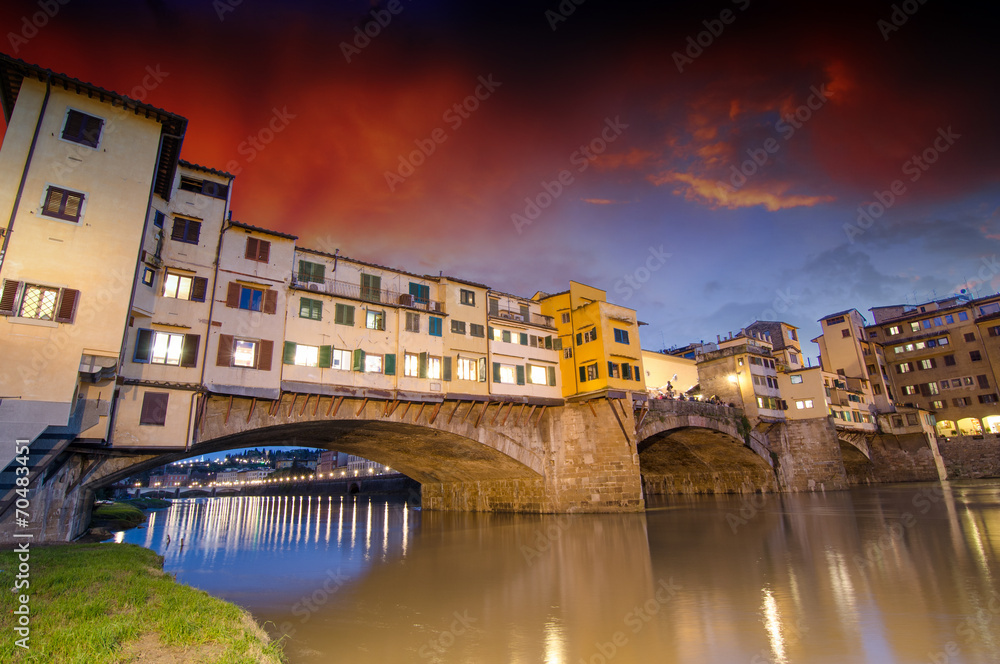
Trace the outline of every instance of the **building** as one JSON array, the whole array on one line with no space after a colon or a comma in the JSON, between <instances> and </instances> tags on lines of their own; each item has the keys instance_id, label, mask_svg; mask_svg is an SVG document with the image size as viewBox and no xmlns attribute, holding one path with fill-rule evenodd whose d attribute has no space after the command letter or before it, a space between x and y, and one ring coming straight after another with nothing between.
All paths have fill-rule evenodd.
<instances>
[{"instance_id":1,"label":"building","mask_svg":"<svg viewBox=\"0 0 1000 664\"><path fill-rule=\"evenodd\" d=\"M697 364L693 355L689 358L683 355L678 356L664 352L641 350L642 364L645 374L645 383L650 398L665 396L685 394L691 394L697 390L699 383Z\"/></svg>"},{"instance_id":2,"label":"building","mask_svg":"<svg viewBox=\"0 0 1000 664\"><path fill-rule=\"evenodd\" d=\"M742 408L751 423L784 421L787 404L781 397L777 375L777 364L771 338L767 333L742 329L737 335L732 334L714 344L704 344L697 350L696 359L702 395L707 398L715 397L726 403L732 403Z\"/></svg>"},{"instance_id":3,"label":"building","mask_svg":"<svg viewBox=\"0 0 1000 664\"><path fill-rule=\"evenodd\" d=\"M553 320L562 354L560 365L562 395L568 398L592 398L597 396L630 394L646 399L646 389L639 336L639 323L634 310L607 302L605 291L571 281L569 290L554 294L538 292L531 298L541 304L541 314Z\"/></svg>"}]
</instances>

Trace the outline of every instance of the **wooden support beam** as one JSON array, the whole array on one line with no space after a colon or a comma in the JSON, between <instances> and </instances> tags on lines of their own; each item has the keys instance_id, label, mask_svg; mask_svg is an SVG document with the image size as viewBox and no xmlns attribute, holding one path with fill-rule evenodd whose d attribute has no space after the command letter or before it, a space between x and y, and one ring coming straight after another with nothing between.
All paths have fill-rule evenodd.
<instances>
[{"instance_id":1,"label":"wooden support beam","mask_svg":"<svg viewBox=\"0 0 1000 664\"><path fill-rule=\"evenodd\" d=\"M475 425L476 429L480 427L482 420L491 402L487 401L484 403L482 411L480 413Z\"/></svg>"},{"instance_id":2,"label":"wooden support beam","mask_svg":"<svg viewBox=\"0 0 1000 664\"><path fill-rule=\"evenodd\" d=\"M640 412L640 416L638 421L636 425L636 430L637 434L640 429L641 429L645 419L649 411L649 407L643 407Z\"/></svg>"},{"instance_id":3,"label":"wooden support beam","mask_svg":"<svg viewBox=\"0 0 1000 664\"><path fill-rule=\"evenodd\" d=\"M231 394L230 397L224 421L224 424L228 424L228 422L230 415L234 398Z\"/></svg>"},{"instance_id":4,"label":"wooden support beam","mask_svg":"<svg viewBox=\"0 0 1000 664\"><path fill-rule=\"evenodd\" d=\"M199 418L199 425L198 427L199 433L204 433L205 422L206 418L207 404L209 399L208 394L202 394L201 397L202 400L200 405Z\"/></svg>"},{"instance_id":5,"label":"wooden support beam","mask_svg":"<svg viewBox=\"0 0 1000 664\"><path fill-rule=\"evenodd\" d=\"M283 392L279 392L279 397L275 402L270 405L269 412L269 416L273 417L277 414L280 409L281 400L283 396Z\"/></svg>"},{"instance_id":6,"label":"wooden support beam","mask_svg":"<svg viewBox=\"0 0 1000 664\"><path fill-rule=\"evenodd\" d=\"M587 403L591 410L594 417L596 418L597 416L596 411L593 404L593 400L589 400L585 403Z\"/></svg>"},{"instance_id":7,"label":"wooden support beam","mask_svg":"<svg viewBox=\"0 0 1000 664\"><path fill-rule=\"evenodd\" d=\"M542 418L548 406L547 405L543 405L538 418L536 422L535 421L535 426L539 425Z\"/></svg>"},{"instance_id":8,"label":"wooden support beam","mask_svg":"<svg viewBox=\"0 0 1000 664\"><path fill-rule=\"evenodd\" d=\"M364 410L368 402L369 398L365 397L362 402L361 406L359 408L356 413L356 416L360 416L361 414Z\"/></svg>"},{"instance_id":9,"label":"wooden support beam","mask_svg":"<svg viewBox=\"0 0 1000 664\"><path fill-rule=\"evenodd\" d=\"M532 417L534 412L537 407L537 405L533 404L529 412L525 421L525 424L530 424L531 420ZM519 425L520 423L520 418L518 423Z\"/></svg>"},{"instance_id":10,"label":"wooden support beam","mask_svg":"<svg viewBox=\"0 0 1000 664\"><path fill-rule=\"evenodd\" d=\"M317 400L314 407L313 416L314 418L317 417L318 412L320 405L320 404L322 397L321 395L317 395Z\"/></svg>"},{"instance_id":11,"label":"wooden support beam","mask_svg":"<svg viewBox=\"0 0 1000 664\"><path fill-rule=\"evenodd\" d=\"M474 402L470 402L470 407L469 409L463 417L461 421L461 423L465 423L469 416L473 411L475 407L475 402L473 401Z\"/></svg>"},{"instance_id":12,"label":"wooden support beam","mask_svg":"<svg viewBox=\"0 0 1000 664\"><path fill-rule=\"evenodd\" d=\"M441 409L443 402L438 402L436 405L429 418L429 424L433 425L433 424Z\"/></svg>"},{"instance_id":13,"label":"wooden support beam","mask_svg":"<svg viewBox=\"0 0 1000 664\"><path fill-rule=\"evenodd\" d=\"M496 412L494 416L491 421L491 426L494 426L504 406L503 402L498 402L498 407Z\"/></svg>"},{"instance_id":14,"label":"wooden support beam","mask_svg":"<svg viewBox=\"0 0 1000 664\"><path fill-rule=\"evenodd\" d=\"M522 403L519 412L517 417L516 415L515 425L519 425L522 416L526 405L525 403Z\"/></svg>"},{"instance_id":15,"label":"wooden support beam","mask_svg":"<svg viewBox=\"0 0 1000 664\"><path fill-rule=\"evenodd\" d=\"M311 395L307 394L304 402L301 408L299 414L299 418L303 415L306 408L309 402Z\"/></svg>"},{"instance_id":16,"label":"wooden support beam","mask_svg":"<svg viewBox=\"0 0 1000 664\"><path fill-rule=\"evenodd\" d=\"M399 402L399 400L392 400L386 402L385 408L383 413L383 417L388 417L395 409Z\"/></svg>"},{"instance_id":17,"label":"wooden support beam","mask_svg":"<svg viewBox=\"0 0 1000 664\"><path fill-rule=\"evenodd\" d=\"M505 426L508 419L515 406L515 402L510 402L510 405L501 423L501 426Z\"/></svg>"},{"instance_id":18,"label":"wooden support beam","mask_svg":"<svg viewBox=\"0 0 1000 664\"><path fill-rule=\"evenodd\" d=\"M335 399L331 397L331 402L328 408L327 413L327 417L335 417L345 397L341 396Z\"/></svg>"},{"instance_id":19,"label":"wooden support beam","mask_svg":"<svg viewBox=\"0 0 1000 664\"><path fill-rule=\"evenodd\" d=\"M250 408L249 408L246 420L248 424L254 411L257 399L254 397L251 402Z\"/></svg>"},{"instance_id":20,"label":"wooden support beam","mask_svg":"<svg viewBox=\"0 0 1000 664\"><path fill-rule=\"evenodd\" d=\"M612 402L612 399L607 399L608 402L614 416L627 442L630 442L628 434L621 417L618 412L618 410Z\"/></svg>"},{"instance_id":21,"label":"wooden support beam","mask_svg":"<svg viewBox=\"0 0 1000 664\"><path fill-rule=\"evenodd\" d=\"M450 424L461 404L461 401L456 401L456 404L448 420L449 425Z\"/></svg>"},{"instance_id":22,"label":"wooden support beam","mask_svg":"<svg viewBox=\"0 0 1000 664\"><path fill-rule=\"evenodd\" d=\"M416 414L413 420L414 423L418 422L421 416L424 409L425 405L424 403L421 403L417 413Z\"/></svg>"},{"instance_id":23,"label":"wooden support beam","mask_svg":"<svg viewBox=\"0 0 1000 664\"><path fill-rule=\"evenodd\" d=\"M297 398L298 393L293 393L293 399L289 406L288 412L288 416L291 416L293 411L294 406Z\"/></svg>"},{"instance_id":24,"label":"wooden support beam","mask_svg":"<svg viewBox=\"0 0 1000 664\"><path fill-rule=\"evenodd\" d=\"M407 414L412 404L411 402L406 402L405 405L403 412L401 414L400 419L401 421L405 420Z\"/></svg>"}]
</instances>

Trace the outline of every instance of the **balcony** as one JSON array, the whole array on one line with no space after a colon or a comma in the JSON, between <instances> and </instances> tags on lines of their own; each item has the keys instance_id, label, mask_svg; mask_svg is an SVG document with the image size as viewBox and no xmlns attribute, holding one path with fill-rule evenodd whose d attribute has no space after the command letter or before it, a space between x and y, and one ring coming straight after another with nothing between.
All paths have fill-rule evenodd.
<instances>
[{"instance_id":1,"label":"balcony","mask_svg":"<svg viewBox=\"0 0 1000 664\"><path fill-rule=\"evenodd\" d=\"M348 298L368 302L421 310L433 313L443 313L444 307L442 302L418 298L408 293L402 293L386 289L363 286L359 284L340 281L333 279L315 280L306 275L293 272L291 284L292 287L317 293Z\"/></svg>"},{"instance_id":2,"label":"balcony","mask_svg":"<svg viewBox=\"0 0 1000 664\"><path fill-rule=\"evenodd\" d=\"M495 319L512 321L553 330L555 330L554 320L552 317L529 313L526 316L520 312L508 311L491 311L488 318Z\"/></svg>"}]
</instances>

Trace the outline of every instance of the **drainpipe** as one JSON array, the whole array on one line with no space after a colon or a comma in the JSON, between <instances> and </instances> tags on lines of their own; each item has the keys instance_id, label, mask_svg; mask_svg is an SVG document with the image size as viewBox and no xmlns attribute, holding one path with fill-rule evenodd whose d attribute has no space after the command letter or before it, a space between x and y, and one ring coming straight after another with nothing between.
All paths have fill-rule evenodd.
<instances>
[{"instance_id":1,"label":"drainpipe","mask_svg":"<svg viewBox=\"0 0 1000 664\"><path fill-rule=\"evenodd\" d=\"M0 250L0 272L2 272L3 263L8 247L19 205L38 138L43 117L45 113L51 90L51 74L46 74L46 90L39 113L38 118L23 170L18 189Z\"/></svg>"}]
</instances>

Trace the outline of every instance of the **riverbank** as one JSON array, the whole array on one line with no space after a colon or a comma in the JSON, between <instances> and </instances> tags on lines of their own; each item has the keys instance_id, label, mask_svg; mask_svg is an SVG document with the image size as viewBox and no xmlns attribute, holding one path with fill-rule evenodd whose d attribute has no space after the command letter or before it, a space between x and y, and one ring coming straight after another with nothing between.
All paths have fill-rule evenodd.
<instances>
[{"instance_id":1,"label":"riverbank","mask_svg":"<svg viewBox=\"0 0 1000 664\"><path fill-rule=\"evenodd\" d=\"M12 656L4 660L19 663L80 662L141 662L155 664L198 662L224 662L228 664L278 664L284 661L283 653L246 611L195 588L180 584L162 570L163 559L152 551L132 544L76 544L30 549L28 580L31 585L17 592L29 596L30 637L27 650L17 646L15 603L19 594L0 592L0 650ZM0 551L0 581L4 588L14 588L19 561L17 552Z\"/></svg>"}]
</instances>

